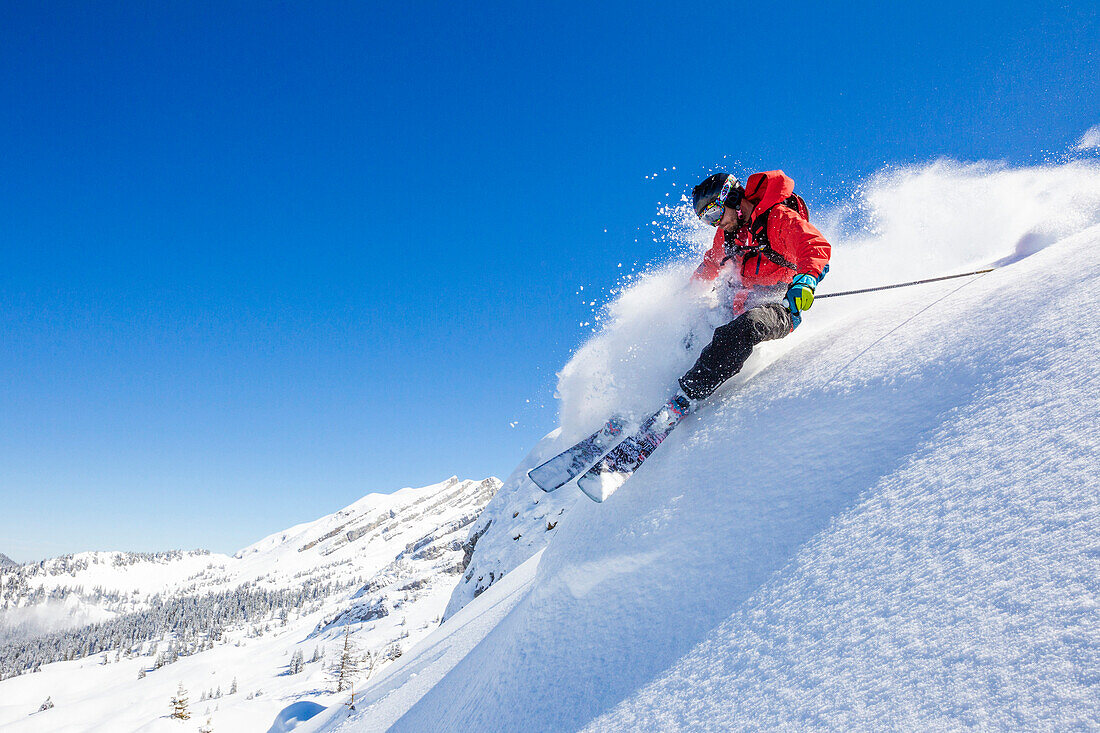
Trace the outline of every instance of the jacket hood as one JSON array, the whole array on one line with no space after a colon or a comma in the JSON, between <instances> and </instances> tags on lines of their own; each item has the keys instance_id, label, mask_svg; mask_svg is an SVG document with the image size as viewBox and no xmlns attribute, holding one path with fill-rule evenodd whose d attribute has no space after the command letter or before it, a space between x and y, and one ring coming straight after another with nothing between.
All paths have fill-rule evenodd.
<instances>
[{"instance_id":1,"label":"jacket hood","mask_svg":"<svg viewBox=\"0 0 1100 733\"><path fill-rule=\"evenodd\" d=\"M779 170L751 174L746 182L744 197L755 204L751 217L755 219L759 214L790 196L794 191L794 181Z\"/></svg>"}]
</instances>

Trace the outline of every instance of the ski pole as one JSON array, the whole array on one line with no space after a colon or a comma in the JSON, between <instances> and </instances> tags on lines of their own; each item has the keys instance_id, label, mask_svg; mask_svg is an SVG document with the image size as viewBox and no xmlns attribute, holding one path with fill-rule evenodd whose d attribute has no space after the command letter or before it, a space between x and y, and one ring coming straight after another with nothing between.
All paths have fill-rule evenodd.
<instances>
[{"instance_id":1,"label":"ski pole","mask_svg":"<svg viewBox=\"0 0 1100 733\"><path fill-rule=\"evenodd\" d=\"M832 293L820 295L815 295L814 300L858 294L917 285L946 280L977 275L988 273L996 269L995 267L976 271L909 282L884 286Z\"/></svg>"}]
</instances>

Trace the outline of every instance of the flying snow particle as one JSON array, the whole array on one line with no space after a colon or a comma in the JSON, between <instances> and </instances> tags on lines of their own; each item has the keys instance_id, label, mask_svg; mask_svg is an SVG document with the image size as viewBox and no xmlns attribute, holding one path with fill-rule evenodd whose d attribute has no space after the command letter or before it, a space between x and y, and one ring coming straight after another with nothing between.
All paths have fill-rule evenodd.
<instances>
[{"instance_id":1,"label":"flying snow particle","mask_svg":"<svg viewBox=\"0 0 1100 733\"><path fill-rule=\"evenodd\" d=\"M1076 150L1081 151L1095 149L1100 149L1100 124L1091 127L1084 133L1075 146Z\"/></svg>"}]
</instances>

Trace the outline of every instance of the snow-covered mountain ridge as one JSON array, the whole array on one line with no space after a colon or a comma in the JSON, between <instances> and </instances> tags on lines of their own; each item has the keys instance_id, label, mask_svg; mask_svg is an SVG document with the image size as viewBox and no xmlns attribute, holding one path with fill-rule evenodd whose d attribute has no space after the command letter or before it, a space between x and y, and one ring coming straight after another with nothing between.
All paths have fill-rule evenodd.
<instances>
[{"instance_id":1,"label":"snow-covered mountain ridge","mask_svg":"<svg viewBox=\"0 0 1100 733\"><path fill-rule=\"evenodd\" d=\"M306 665L308 673L293 676L281 673L291 652L332 654L347 627L360 651L372 653L380 670L437 625L470 551L465 544L469 527L501 484L495 477L477 481L453 477L442 483L385 494L371 494L340 511L268 536L230 557L201 551L140 554L109 552L83 553L0 570L3 610L0 614L10 637L0 648L5 675L19 674L28 664L41 666L41 672L0 681L0 729L34 730L46 720L64 721L75 730L135 730L158 718L170 692L164 685L181 678L197 697L205 682L194 670L213 668L224 691L235 677L243 688L265 690L270 696L264 701L240 697L218 703L237 710L225 720L251 721L245 729L265 728L278 710L279 696L310 690L324 699L328 687L323 664ZM94 717L92 702L74 692L109 668L115 676L112 682L141 702L130 711L129 722ZM25 717L41 686L58 707L31 718ZM82 728L67 717L78 711L92 721ZM255 660L241 656L243 646L254 646Z\"/></svg>"},{"instance_id":2,"label":"snow-covered mountain ridge","mask_svg":"<svg viewBox=\"0 0 1100 733\"><path fill-rule=\"evenodd\" d=\"M839 248L822 293L997 264L1001 269L979 278L817 303L798 333L758 348L746 370L685 421L633 479L601 506L589 503L570 485L547 497L523 480L523 472L567 441L550 434L508 480L472 530L482 533L441 628L363 692L357 712L328 711L302 730L835 730L1092 729L1100 718L1100 485L1093 465L1100 448L1092 423L1100 404L1092 372L1100 356L1100 328L1090 309L1100 285L1100 166L1081 163L1019 170L936 165L885 181L874 191L881 230ZM562 377L563 426L576 435L612 402L668 388L692 354L665 356L633 333L668 328L614 309L606 332L581 349ZM686 262L638 284L641 299L690 308L668 283L687 278ZM634 377L634 358L646 364L645 383ZM535 532L549 516L559 517L553 531ZM616 342L644 344L634 352L613 348Z\"/></svg>"},{"instance_id":3,"label":"snow-covered mountain ridge","mask_svg":"<svg viewBox=\"0 0 1100 733\"><path fill-rule=\"evenodd\" d=\"M380 570L382 557L389 561L389 551L359 553L360 548L387 548L417 530L454 531L472 520L496 488L495 479L462 482L454 477L443 483L420 488L408 488L389 494L370 494L339 512L275 533L247 547L230 557L201 550L154 553L84 552L27 564L8 566L0 574L0 622L15 609L23 609L27 617L34 608L63 603L70 611L71 626L92 615L96 621L145 608L152 597L216 591L251 581L271 588L289 586L294 580L339 568L350 578ZM435 523L445 516L445 524L438 528Z\"/></svg>"}]
</instances>

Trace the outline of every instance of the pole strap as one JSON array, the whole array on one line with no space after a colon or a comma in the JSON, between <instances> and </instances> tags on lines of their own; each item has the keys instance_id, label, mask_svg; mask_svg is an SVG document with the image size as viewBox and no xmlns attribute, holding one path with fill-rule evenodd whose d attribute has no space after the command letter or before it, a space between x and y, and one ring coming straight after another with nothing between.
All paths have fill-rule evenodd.
<instances>
[{"instance_id":1,"label":"pole strap","mask_svg":"<svg viewBox=\"0 0 1100 733\"><path fill-rule=\"evenodd\" d=\"M997 268L990 268L981 270L915 281L870 288L817 295L814 296L814 300L872 292L917 285L964 277L978 275L991 272Z\"/></svg>"}]
</instances>

